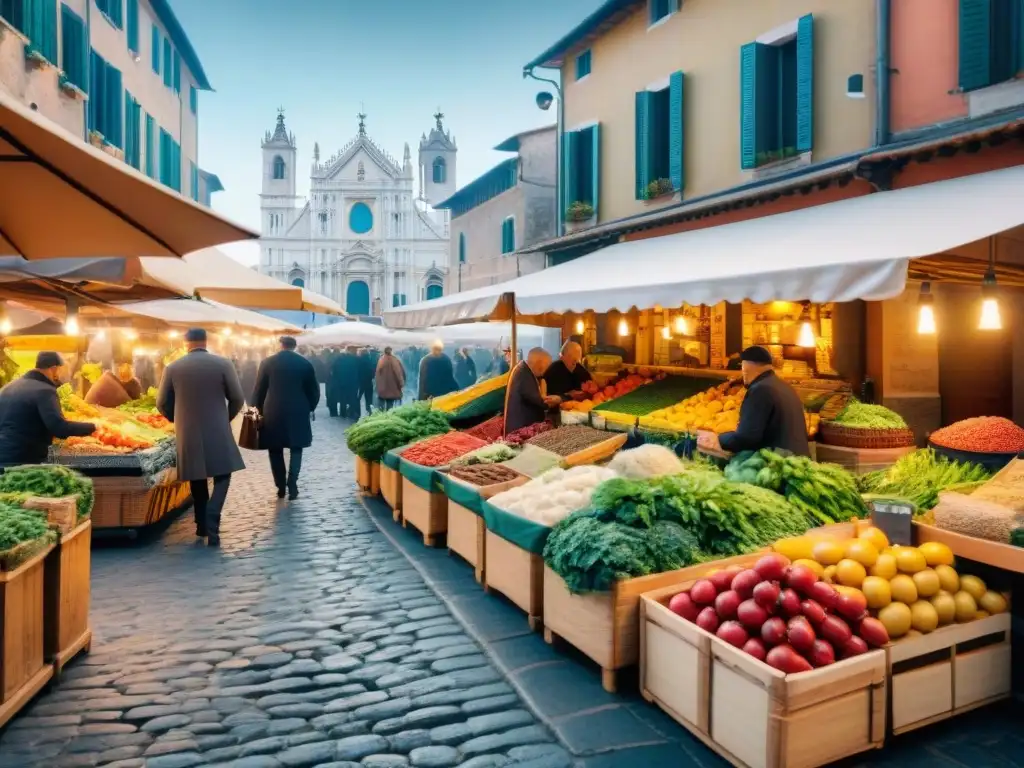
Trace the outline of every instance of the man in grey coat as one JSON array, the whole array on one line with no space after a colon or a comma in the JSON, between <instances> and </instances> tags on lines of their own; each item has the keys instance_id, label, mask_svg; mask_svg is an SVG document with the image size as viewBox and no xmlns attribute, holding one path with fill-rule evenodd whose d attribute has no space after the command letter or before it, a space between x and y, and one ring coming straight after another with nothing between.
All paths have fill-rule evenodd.
<instances>
[{"instance_id":1,"label":"man in grey coat","mask_svg":"<svg viewBox=\"0 0 1024 768\"><path fill-rule=\"evenodd\" d=\"M244 463L232 432L231 422L244 407L244 395L236 372L230 360L207 352L205 329L189 329L185 336L188 354L168 366L164 373L157 399L158 410L175 425L177 444L177 469L179 479L189 481L194 504L197 537L208 537L209 546L220 546L220 520L232 473L244 469ZM207 481L212 477L214 481L212 496Z\"/></svg>"}]
</instances>

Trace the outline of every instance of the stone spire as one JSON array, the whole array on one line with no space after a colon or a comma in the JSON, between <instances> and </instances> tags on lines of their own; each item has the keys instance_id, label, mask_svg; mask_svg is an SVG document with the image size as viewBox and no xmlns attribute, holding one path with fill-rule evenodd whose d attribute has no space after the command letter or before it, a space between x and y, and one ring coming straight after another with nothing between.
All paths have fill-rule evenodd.
<instances>
[{"instance_id":1,"label":"stone spire","mask_svg":"<svg viewBox=\"0 0 1024 768\"><path fill-rule=\"evenodd\" d=\"M272 135L269 131L265 134L263 146L271 145L295 147L295 142L294 135L289 133L285 124L284 107L279 107L275 129Z\"/></svg>"},{"instance_id":2,"label":"stone spire","mask_svg":"<svg viewBox=\"0 0 1024 768\"><path fill-rule=\"evenodd\" d=\"M403 168L403 177L412 178L413 169L411 161L411 149L407 141L404 145Z\"/></svg>"},{"instance_id":3,"label":"stone spire","mask_svg":"<svg viewBox=\"0 0 1024 768\"><path fill-rule=\"evenodd\" d=\"M315 142L313 152L313 158L315 163L319 163L320 157L320 151L318 142Z\"/></svg>"}]
</instances>

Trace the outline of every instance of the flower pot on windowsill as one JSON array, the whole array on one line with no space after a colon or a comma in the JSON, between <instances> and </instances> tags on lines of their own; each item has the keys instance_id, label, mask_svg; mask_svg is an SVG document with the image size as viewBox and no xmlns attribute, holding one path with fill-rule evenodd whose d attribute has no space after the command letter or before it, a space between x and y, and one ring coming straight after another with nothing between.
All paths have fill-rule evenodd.
<instances>
[{"instance_id":1,"label":"flower pot on windowsill","mask_svg":"<svg viewBox=\"0 0 1024 768\"><path fill-rule=\"evenodd\" d=\"M102 147L102 149L105 153L118 160L124 160L124 155L123 150L120 149L111 144L105 142Z\"/></svg>"},{"instance_id":2,"label":"flower pot on windowsill","mask_svg":"<svg viewBox=\"0 0 1024 768\"><path fill-rule=\"evenodd\" d=\"M663 178L651 182L647 187L644 194L644 198L645 203L663 202L665 198L670 198L675 194L676 190L671 180Z\"/></svg>"},{"instance_id":3,"label":"flower pot on windowsill","mask_svg":"<svg viewBox=\"0 0 1024 768\"><path fill-rule=\"evenodd\" d=\"M87 98L85 92L72 83L62 74L58 83L61 94L66 97L75 100L83 101Z\"/></svg>"},{"instance_id":4,"label":"flower pot on windowsill","mask_svg":"<svg viewBox=\"0 0 1024 768\"><path fill-rule=\"evenodd\" d=\"M785 167L794 164L798 164L803 154L799 150L794 147L786 147L782 149L759 153L756 157L756 170L762 170L771 167Z\"/></svg>"},{"instance_id":5,"label":"flower pot on windowsill","mask_svg":"<svg viewBox=\"0 0 1024 768\"><path fill-rule=\"evenodd\" d=\"M597 222L596 216L593 215L585 219L567 219L565 223L565 229L567 233L571 233L581 231L593 227Z\"/></svg>"},{"instance_id":6,"label":"flower pot on windowsill","mask_svg":"<svg viewBox=\"0 0 1024 768\"><path fill-rule=\"evenodd\" d=\"M566 230L572 232L581 230L589 227L596 223L596 213L593 206L590 203L582 201L575 201L568 206L566 210L565 217Z\"/></svg>"},{"instance_id":7,"label":"flower pot on windowsill","mask_svg":"<svg viewBox=\"0 0 1024 768\"><path fill-rule=\"evenodd\" d=\"M104 149L104 136L97 131L89 131L89 143L94 147L98 149Z\"/></svg>"},{"instance_id":8,"label":"flower pot on windowsill","mask_svg":"<svg viewBox=\"0 0 1024 768\"><path fill-rule=\"evenodd\" d=\"M33 48L26 47L24 50L26 68L32 70L40 70L54 66L41 52Z\"/></svg>"}]
</instances>

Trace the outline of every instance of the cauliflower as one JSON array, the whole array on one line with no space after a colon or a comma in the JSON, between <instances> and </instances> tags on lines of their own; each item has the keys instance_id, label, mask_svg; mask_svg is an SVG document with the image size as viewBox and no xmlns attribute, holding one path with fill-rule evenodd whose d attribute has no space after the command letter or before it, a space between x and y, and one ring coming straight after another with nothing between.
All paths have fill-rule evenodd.
<instances>
[{"instance_id":1,"label":"cauliflower","mask_svg":"<svg viewBox=\"0 0 1024 768\"><path fill-rule=\"evenodd\" d=\"M608 468L623 477L630 479L644 479L680 473L684 470L683 464L672 450L665 447L653 444L645 444L636 448L618 453L609 463Z\"/></svg>"}]
</instances>

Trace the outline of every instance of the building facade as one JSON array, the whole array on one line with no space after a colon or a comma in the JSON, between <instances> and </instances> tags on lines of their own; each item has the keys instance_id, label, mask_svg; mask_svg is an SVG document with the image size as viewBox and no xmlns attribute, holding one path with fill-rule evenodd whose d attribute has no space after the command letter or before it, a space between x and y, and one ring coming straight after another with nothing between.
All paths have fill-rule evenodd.
<instances>
[{"instance_id":1,"label":"building facade","mask_svg":"<svg viewBox=\"0 0 1024 768\"><path fill-rule=\"evenodd\" d=\"M495 150L517 153L462 188L437 206L451 214L451 236L448 263L447 292L451 293L505 281L544 268L543 254L516 255L516 250L555 236L556 134L554 125L514 135L498 145Z\"/></svg>"},{"instance_id":2,"label":"building facade","mask_svg":"<svg viewBox=\"0 0 1024 768\"><path fill-rule=\"evenodd\" d=\"M0 5L0 88L57 124L185 196L208 205L212 193L224 188L214 174L201 168L199 154L199 93L212 90L195 50L167 0L1 0Z\"/></svg>"},{"instance_id":3,"label":"building facade","mask_svg":"<svg viewBox=\"0 0 1024 768\"><path fill-rule=\"evenodd\" d=\"M401 163L386 152L366 133L366 114L359 114L358 133L339 151L322 162L318 144L314 145L308 200L297 195L297 142L287 129L283 113L279 113L274 132L267 132L262 143L261 244L260 271L283 281L315 290L339 302L352 315L377 315L386 308L440 296L444 292L450 225L448 212L433 208L455 191L457 147L453 136L443 127L443 114L437 113L433 129L421 138L418 161L420 184L416 192L411 151L407 143Z\"/></svg>"}]
</instances>

